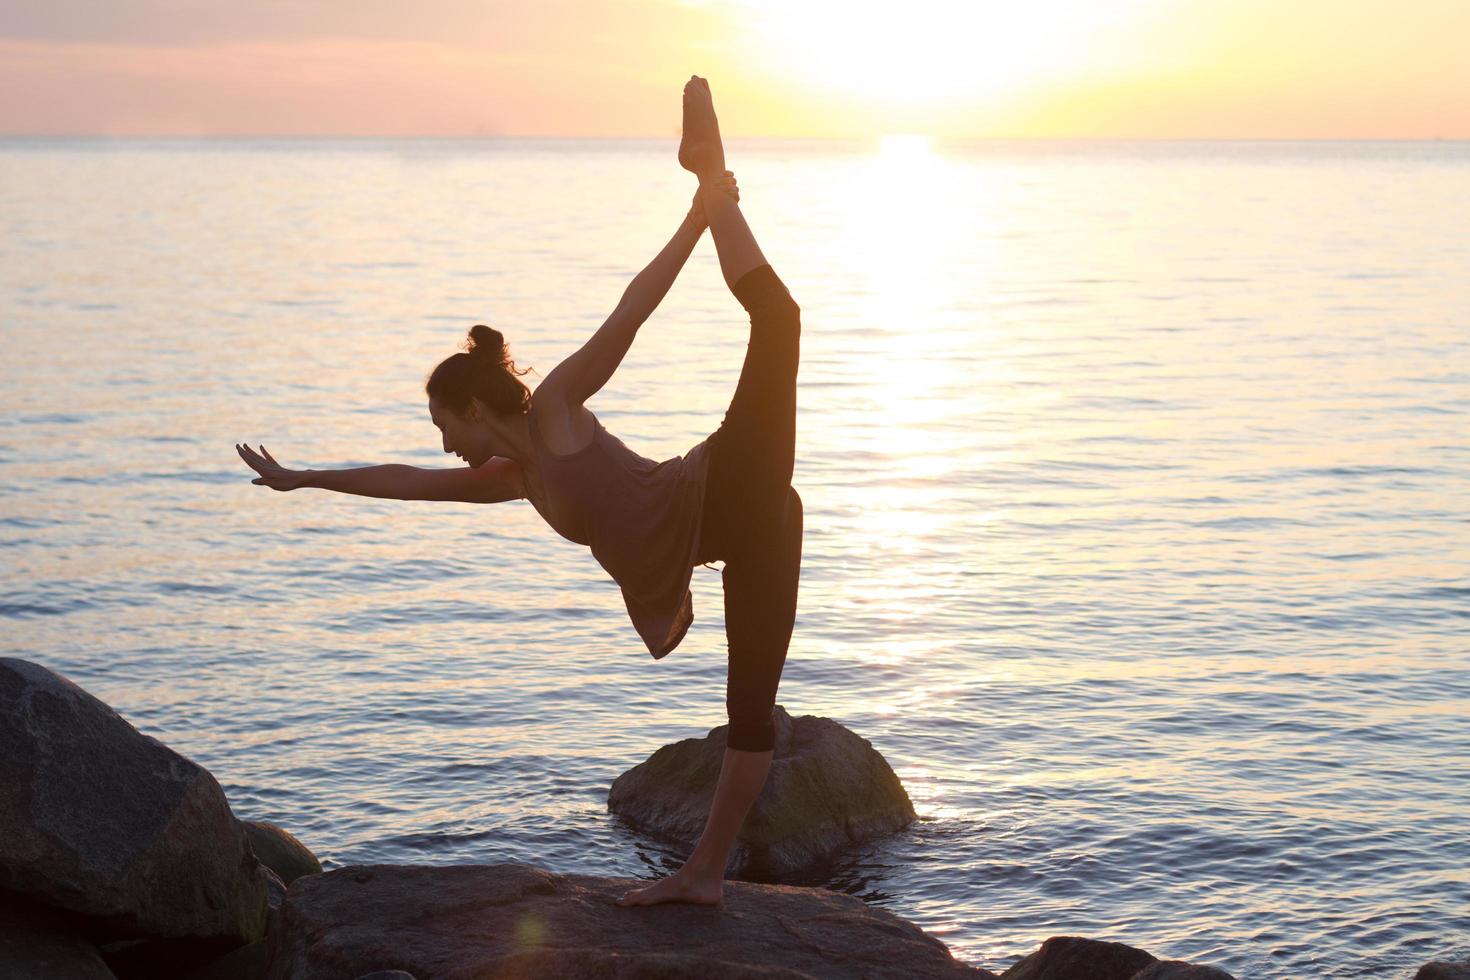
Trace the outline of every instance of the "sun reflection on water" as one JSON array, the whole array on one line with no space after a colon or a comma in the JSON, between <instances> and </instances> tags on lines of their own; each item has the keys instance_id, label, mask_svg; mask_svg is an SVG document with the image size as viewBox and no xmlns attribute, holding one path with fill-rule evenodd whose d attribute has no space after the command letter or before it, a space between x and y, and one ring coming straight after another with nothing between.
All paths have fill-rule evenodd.
<instances>
[{"instance_id":1,"label":"sun reflection on water","mask_svg":"<svg viewBox=\"0 0 1470 980\"><path fill-rule=\"evenodd\" d=\"M854 172L845 236L849 261L856 271L854 329L843 341L849 348L843 367L846 430L829 441L882 460L874 464L884 491L860 483L837 491L843 511L863 528L853 540L866 543L849 570L856 614L892 641L866 645L865 660L873 666L896 666L929 654L932 643L909 641L936 595L935 543L954 536L955 511L943 504L955 491L951 479L955 457L966 452L973 437L967 426L947 416L961 400L955 397L975 384L968 351L974 332L959 335L945 328L945 319L974 284L944 276L944 256L964 246L973 232L950 204L958 174L954 164L934 152L929 137L917 133L883 136L870 160Z\"/></svg>"}]
</instances>

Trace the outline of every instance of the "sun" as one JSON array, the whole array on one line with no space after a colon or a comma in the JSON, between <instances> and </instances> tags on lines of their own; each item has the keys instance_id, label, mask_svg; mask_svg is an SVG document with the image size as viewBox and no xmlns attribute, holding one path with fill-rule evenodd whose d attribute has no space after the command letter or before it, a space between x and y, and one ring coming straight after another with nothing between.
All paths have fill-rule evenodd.
<instances>
[{"instance_id":1,"label":"sun","mask_svg":"<svg viewBox=\"0 0 1470 980\"><path fill-rule=\"evenodd\" d=\"M743 17L756 54L771 71L811 91L840 94L880 110L944 107L979 100L998 101L1085 70L1106 29L1154 0L1117 0L1105 4L1087 0L1006 0L905 0L881 5L863 0L727 0Z\"/></svg>"}]
</instances>

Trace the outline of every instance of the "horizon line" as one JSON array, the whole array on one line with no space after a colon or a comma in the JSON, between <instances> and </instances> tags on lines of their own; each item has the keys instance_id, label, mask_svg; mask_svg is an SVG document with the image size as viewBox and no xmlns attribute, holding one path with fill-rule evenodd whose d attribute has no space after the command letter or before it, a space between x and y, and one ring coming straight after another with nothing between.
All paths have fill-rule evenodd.
<instances>
[{"instance_id":1,"label":"horizon line","mask_svg":"<svg viewBox=\"0 0 1470 980\"><path fill-rule=\"evenodd\" d=\"M1369 142L1394 143L1470 142L1470 136L1419 136L1401 137L1367 136L1324 137L1312 136L945 136L913 131L897 131L853 136L725 136L727 142L772 142L859 143L897 136L925 137L938 144L1002 142L1218 142L1328 143ZM680 136L624 136L548 134L383 134L221 133L209 134L165 133L153 134L80 132L58 133L0 133L0 140L90 139L99 140L404 140L481 141L516 140L625 142L677 142Z\"/></svg>"}]
</instances>

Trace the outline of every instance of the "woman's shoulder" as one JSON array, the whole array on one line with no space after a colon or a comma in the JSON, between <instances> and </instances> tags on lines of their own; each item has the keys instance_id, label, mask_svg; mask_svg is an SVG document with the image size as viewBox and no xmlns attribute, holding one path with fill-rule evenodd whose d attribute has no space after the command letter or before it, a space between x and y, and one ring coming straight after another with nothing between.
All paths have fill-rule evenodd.
<instances>
[{"instance_id":1,"label":"woman's shoulder","mask_svg":"<svg viewBox=\"0 0 1470 980\"><path fill-rule=\"evenodd\" d=\"M569 455L587 447L594 441L598 423L595 415L583 405L571 405L557 396L556 389L548 390L544 381L533 393L528 415L532 415L541 440L550 451L558 455Z\"/></svg>"}]
</instances>

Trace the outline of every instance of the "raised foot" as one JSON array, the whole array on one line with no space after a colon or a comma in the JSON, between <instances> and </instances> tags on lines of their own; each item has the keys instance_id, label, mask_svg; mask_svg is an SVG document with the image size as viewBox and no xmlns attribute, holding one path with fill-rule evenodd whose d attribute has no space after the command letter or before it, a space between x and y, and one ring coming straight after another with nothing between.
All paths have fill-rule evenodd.
<instances>
[{"instance_id":1,"label":"raised foot","mask_svg":"<svg viewBox=\"0 0 1470 980\"><path fill-rule=\"evenodd\" d=\"M722 897L722 881L718 879L697 878L681 871L658 881L648 887L628 892L616 903L622 906L633 906L650 905L668 902L678 902L705 905L718 905Z\"/></svg>"},{"instance_id":2,"label":"raised foot","mask_svg":"<svg viewBox=\"0 0 1470 980\"><path fill-rule=\"evenodd\" d=\"M708 82L699 76L692 76L683 91L683 126L678 157L681 166L703 179L721 174L725 169L723 148Z\"/></svg>"}]
</instances>

